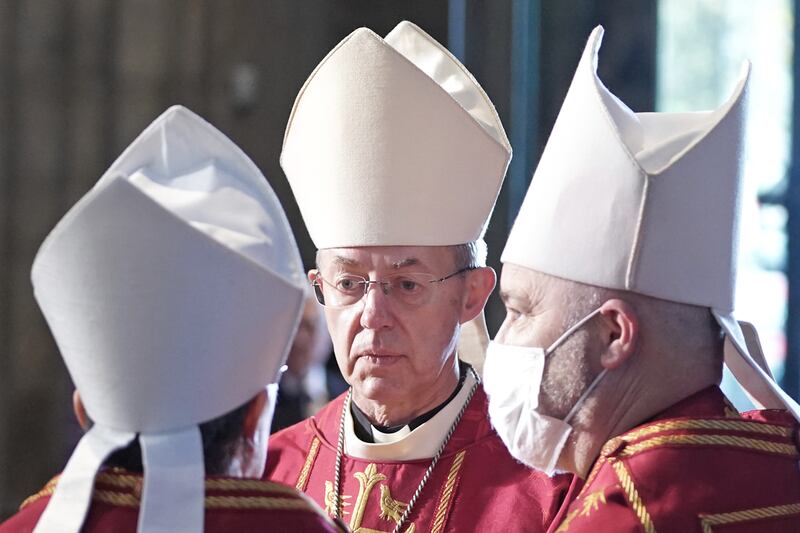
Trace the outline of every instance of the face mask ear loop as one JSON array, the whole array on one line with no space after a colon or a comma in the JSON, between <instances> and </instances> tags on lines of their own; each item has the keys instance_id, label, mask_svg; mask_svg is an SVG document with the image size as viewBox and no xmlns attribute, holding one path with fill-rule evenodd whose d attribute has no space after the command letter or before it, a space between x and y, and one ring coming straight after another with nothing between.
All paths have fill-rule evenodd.
<instances>
[{"instance_id":1,"label":"face mask ear loop","mask_svg":"<svg viewBox=\"0 0 800 533\"><path fill-rule=\"evenodd\" d=\"M579 408L600 382L601 380L608 370L607 368L604 368L596 377L579 398L564 419L564 422L567 423L572 419L577 412Z\"/></svg>"},{"instance_id":2,"label":"face mask ear loop","mask_svg":"<svg viewBox=\"0 0 800 533\"><path fill-rule=\"evenodd\" d=\"M550 346L545 352L545 355L549 355L551 353L578 329L582 326L601 311L601 308L598 308L592 312L579 321L568 329L559 337Z\"/></svg>"}]
</instances>

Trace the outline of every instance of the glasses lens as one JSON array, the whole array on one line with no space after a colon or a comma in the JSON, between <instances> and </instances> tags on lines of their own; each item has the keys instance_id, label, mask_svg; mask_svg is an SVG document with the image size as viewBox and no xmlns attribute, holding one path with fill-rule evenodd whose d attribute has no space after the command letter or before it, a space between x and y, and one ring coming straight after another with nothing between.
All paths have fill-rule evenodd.
<instances>
[{"instance_id":1,"label":"glasses lens","mask_svg":"<svg viewBox=\"0 0 800 533\"><path fill-rule=\"evenodd\" d=\"M402 303L409 306L417 306L425 304L429 300L434 288L431 276L426 274L403 274L390 277L388 280L391 294L393 298Z\"/></svg>"},{"instance_id":2,"label":"glasses lens","mask_svg":"<svg viewBox=\"0 0 800 533\"><path fill-rule=\"evenodd\" d=\"M317 300L321 305L325 306L325 299L323 291L319 280L315 280L312 284L315 296Z\"/></svg>"}]
</instances>

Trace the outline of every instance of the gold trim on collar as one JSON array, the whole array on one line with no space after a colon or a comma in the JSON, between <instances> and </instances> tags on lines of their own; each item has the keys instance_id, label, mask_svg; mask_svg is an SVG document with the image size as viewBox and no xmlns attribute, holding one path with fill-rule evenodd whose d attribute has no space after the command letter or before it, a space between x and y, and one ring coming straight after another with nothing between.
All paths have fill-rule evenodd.
<instances>
[{"instance_id":1,"label":"gold trim on collar","mask_svg":"<svg viewBox=\"0 0 800 533\"><path fill-rule=\"evenodd\" d=\"M624 434L620 437L630 442L652 434L668 431L704 429L723 431L732 431L756 433L781 437L792 438L792 429L788 427L765 423L740 420L712 419L688 419L684 420L677 419L661 422L656 422Z\"/></svg>"},{"instance_id":2,"label":"gold trim on collar","mask_svg":"<svg viewBox=\"0 0 800 533\"><path fill-rule=\"evenodd\" d=\"M798 457L798 452L794 444L785 444L761 439L742 437L731 435L703 434L689 434L685 435L666 435L658 436L633 444L627 445L617 456L622 457L629 457L656 447L668 445L691 446L721 446L752 450L789 457Z\"/></svg>"},{"instance_id":3,"label":"gold trim on collar","mask_svg":"<svg viewBox=\"0 0 800 533\"><path fill-rule=\"evenodd\" d=\"M621 461L612 461L612 465L629 502L634 512L641 522L644 529L645 533L656 533L656 530L649 514L636 489L633 481L627 469Z\"/></svg>"},{"instance_id":4,"label":"gold trim on collar","mask_svg":"<svg viewBox=\"0 0 800 533\"><path fill-rule=\"evenodd\" d=\"M726 513L710 514L700 514L699 516L702 528L704 533L713 533L713 526L759 520L780 517L795 515L800 515L800 503L791 504L751 509Z\"/></svg>"},{"instance_id":5,"label":"gold trim on collar","mask_svg":"<svg viewBox=\"0 0 800 533\"><path fill-rule=\"evenodd\" d=\"M312 468L318 454L320 446L320 440L316 437L314 437L311 442L304 464L300 472L295 486L297 490L305 492L310 474Z\"/></svg>"},{"instance_id":6,"label":"gold trim on collar","mask_svg":"<svg viewBox=\"0 0 800 533\"><path fill-rule=\"evenodd\" d=\"M459 473L464 461L466 451L462 449L455 457L448 474L444 488L435 512L431 533L442 533L446 520L447 513L454 494L454 488L456 487Z\"/></svg>"}]
</instances>

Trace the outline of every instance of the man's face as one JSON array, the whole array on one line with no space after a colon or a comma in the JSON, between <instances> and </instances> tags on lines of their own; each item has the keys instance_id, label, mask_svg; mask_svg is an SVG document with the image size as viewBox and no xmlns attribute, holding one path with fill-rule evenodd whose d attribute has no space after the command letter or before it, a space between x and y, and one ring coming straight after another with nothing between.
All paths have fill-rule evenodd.
<instances>
[{"instance_id":1,"label":"man's face","mask_svg":"<svg viewBox=\"0 0 800 533\"><path fill-rule=\"evenodd\" d=\"M506 317L495 338L496 342L508 345L549 348L572 324L567 323L572 317L568 316L568 304L570 296L567 289L568 285L560 280L514 264L504 264L500 281L500 295L506 308ZM538 409L540 413L560 418L565 416L591 381L593 373L589 365L587 354L592 350L590 328L589 322L574 333L562 344L547 356Z\"/></svg>"},{"instance_id":2,"label":"man's face","mask_svg":"<svg viewBox=\"0 0 800 533\"><path fill-rule=\"evenodd\" d=\"M460 323L464 322L465 276L457 275L445 281L425 287L432 292L428 301L420 305L408 305L391 293L386 295L380 286L371 285L368 292L358 303L342 308L325 307L325 313L337 360L343 376L353 386L355 399L364 398L382 405L405 405L416 400L423 403L439 392L435 389L448 381L442 379L443 374L452 373L455 366L455 351ZM433 279L441 278L459 269L450 247L389 246L328 249L319 252L319 274L329 283L349 273L371 280L382 280L399 274L422 273Z\"/></svg>"}]
</instances>

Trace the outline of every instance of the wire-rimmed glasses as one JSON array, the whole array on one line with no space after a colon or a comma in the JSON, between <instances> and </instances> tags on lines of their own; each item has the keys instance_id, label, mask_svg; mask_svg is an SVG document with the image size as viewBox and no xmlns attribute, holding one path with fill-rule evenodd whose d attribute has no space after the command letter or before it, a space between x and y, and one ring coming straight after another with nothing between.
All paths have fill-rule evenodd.
<instances>
[{"instance_id":1,"label":"wire-rimmed glasses","mask_svg":"<svg viewBox=\"0 0 800 533\"><path fill-rule=\"evenodd\" d=\"M371 280L360 275L348 273L342 273L324 279L320 272L315 272L312 284L316 297L319 303L326 307L338 308L352 305L364 298L372 285L377 286L387 296L398 302L410 307L422 306L429 302L436 289L442 282L475 268L476 267L466 267L450 274L437 278L427 273L401 273L391 274L380 280Z\"/></svg>"}]
</instances>

